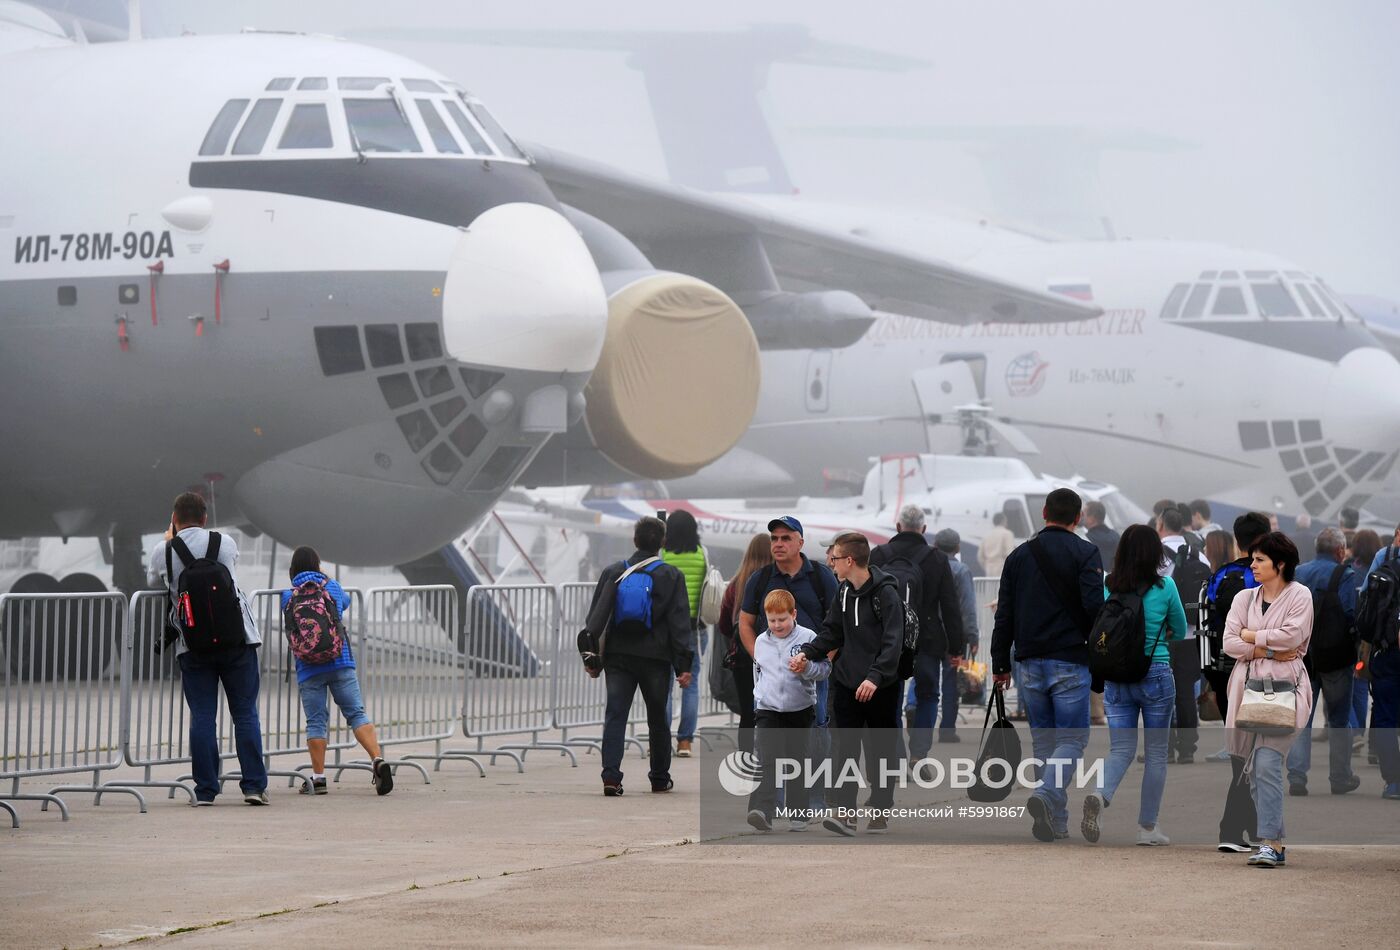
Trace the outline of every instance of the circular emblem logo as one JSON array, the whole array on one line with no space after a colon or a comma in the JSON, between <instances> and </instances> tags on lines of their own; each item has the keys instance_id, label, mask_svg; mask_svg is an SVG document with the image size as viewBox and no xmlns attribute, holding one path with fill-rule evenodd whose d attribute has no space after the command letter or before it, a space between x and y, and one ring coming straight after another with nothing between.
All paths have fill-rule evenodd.
<instances>
[{"instance_id":1,"label":"circular emblem logo","mask_svg":"<svg viewBox=\"0 0 1400 950\"><path fill-rule=\"evenodd\" d=\"M1014 397L1024 397L1031 396L1039 392L1043 386L1047 375L1049 364L1040 358L1038 352L1030 352L1017 357L1008 364L1006 375L1006 382L1009 394Z\"/></svg>"},{"instance_id":2,"label":"circular emblem logo","mask_svg":"<svg viewBox=\"0 0 1400 950\"><path fill-rule=\"evenodd\" d=\"M747 797L759 787L761 780L761 766L758 758L753 753L741 751L732 752L721 761L718 771L718 778L723 788L732 795Z\"/></svg>"}]
</instances>

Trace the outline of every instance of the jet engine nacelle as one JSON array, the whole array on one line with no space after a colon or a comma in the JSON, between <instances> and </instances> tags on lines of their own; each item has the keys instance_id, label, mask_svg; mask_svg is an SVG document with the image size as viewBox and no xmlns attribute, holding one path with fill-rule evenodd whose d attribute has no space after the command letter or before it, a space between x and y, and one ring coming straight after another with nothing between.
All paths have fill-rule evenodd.
<instances>
[{"instance_id":1,"label":"jet engine nacelle","mask_svg":"<svg viewBox=\"0 0 1400 950\"><path fill-rule=\"evenodd\" d=\"M758 344L747 318L733 300L710 284L688 275L652 270L608 271L601 276L608 295L608 325L602 353L585 390L584 421L589 441L601 455L623 471L637 477L663 479L691 474L728 452L745 432L757 406L761 375Z\"/></svg>"}]
</instances>

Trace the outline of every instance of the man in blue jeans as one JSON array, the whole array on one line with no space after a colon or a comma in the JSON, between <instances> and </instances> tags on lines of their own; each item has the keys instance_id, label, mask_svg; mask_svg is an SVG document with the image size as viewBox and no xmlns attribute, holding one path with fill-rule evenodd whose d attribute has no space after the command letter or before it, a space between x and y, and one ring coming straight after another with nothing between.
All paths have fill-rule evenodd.
<instances>
[{"instance_id":1,"label":"man in blue jeans","mask_svg":"<svg viewBox=\"0 0 1400 950\"><path fill-rule=\"evenodd\" d=\"M635 552L627 560L605 568L597 584L580 644L585 667L591 676L606 674L607 697L601 756L604 796L615 797L623 795L621 767L627 722L633 698L640 688L646 708L649 728L650 782L652 792L665 793L675 787L669 772L672 755L670 721L667 711L672 670L682 690L691 682L692 655L689 602L683 574L658 556L665 538L665 524L655 517L642 517L634 527Z\"/></svg>"},{"instance_id":2,"label":"man in blue jeans","mask_svg":"<svg viewBox=\"0 0 1400 950\"><path fill-rule=\"evenodd\" d=\"M240 766L240 788L248 805L268 805L267 781L257 704L259 688L258 648L262 641L241 591L236 594L243 619L244 643L220 652L190 652L176 610L170 615L178 636L177 661L181 667L183 692L190 710L189 745L197 806L211 806L220 791L220 751L216 728L218 686L222 683L235 733L235 746ZM207 510L203 497L186 492L175 499L170 528L152 550L148 562L150 587L169 590L173 603L179 593L180 577L188 565L180 546L194 559L204 559L210 551L211 532L206 530ZM234 575L238 557L235 541L220 534L215 560Z\"/></svg>"},{"instance_id":3,"label":"man in blue jeans","mask_svg":"<svg viewBox=\"0 0 1400 950\"><path fill-rule=\"evenodd\" d=\"M1062 487L1049 493L1042 513L1046 526L1033 540L1016 548L1006 559L1002 572L991 646L994 682L1005 688L1010 683L1012 645L1015 649L1017 684L1032 732L1033 755L1043 764L1037 774L1041 784L1026 802L1035 839L1047 842L1068 837L1068 808L1066 788L1087 742L1090 714L1089 632L1104 599L1101 556L1097 547L1073 534L1082 514L1082 499L1073 491Z\"/></svg>"}]
</instances>

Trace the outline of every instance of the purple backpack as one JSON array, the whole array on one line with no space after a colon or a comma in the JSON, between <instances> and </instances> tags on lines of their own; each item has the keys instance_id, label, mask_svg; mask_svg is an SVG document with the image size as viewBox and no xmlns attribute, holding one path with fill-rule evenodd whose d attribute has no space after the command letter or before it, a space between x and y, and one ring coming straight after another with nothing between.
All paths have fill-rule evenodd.
<instances>
[{"instance_id":1,"label":"purple backpack","mask_svg":"<svg viewBox=\"0 0 1400 950\"><path fill-rule=\"evenodd\" d=\"M324 582L308 581L294 589L284 609L284 627L291 653L306 665L320 665L334 661L340 656L344 646L344 634L339 611Z\"/></svg>"}]
</instances>

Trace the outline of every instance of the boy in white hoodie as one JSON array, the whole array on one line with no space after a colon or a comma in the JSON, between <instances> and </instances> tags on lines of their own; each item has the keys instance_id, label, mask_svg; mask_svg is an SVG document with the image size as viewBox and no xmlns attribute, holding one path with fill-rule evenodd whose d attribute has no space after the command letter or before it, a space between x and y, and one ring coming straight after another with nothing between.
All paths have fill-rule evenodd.
<instances>
[{"instance_id":1,"label":"boy in white hoodie","mask_svg":"<svg viewBox=\"0 0 1400 950\"><path fill-rule=\"evenodd\" d=\"M783 758L805 762L809 753L808 744L816 700L815 682L828 678L832 664L827 660L809 662L801 674L792 672L789 665L804 645L817 637L815 631L797 624L795 599L787 590L769 591L762 604L767 618L767 631L756 638L754 656L755 744L761 767L760 786L749 796L748 824L761 831L771 831L776 797L776 759ZM785 784L785 805L790 814L790 831L806 831L809 790L801 777Z\"/></svg>"}]
</instances>

